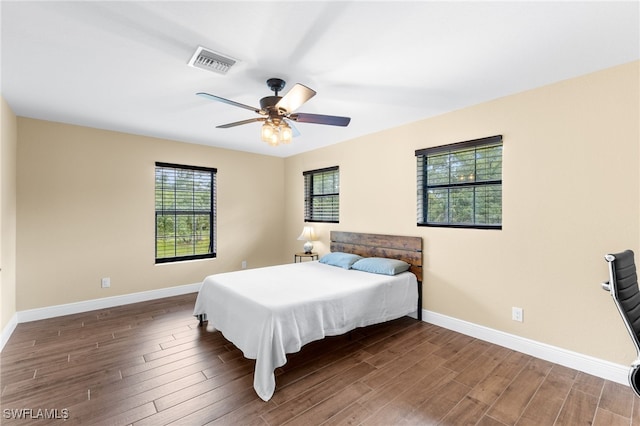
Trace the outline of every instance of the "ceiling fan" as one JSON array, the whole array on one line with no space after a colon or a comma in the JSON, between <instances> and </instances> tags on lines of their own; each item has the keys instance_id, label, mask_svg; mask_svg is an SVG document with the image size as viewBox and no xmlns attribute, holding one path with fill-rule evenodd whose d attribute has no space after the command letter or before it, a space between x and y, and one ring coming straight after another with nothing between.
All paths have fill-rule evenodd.
<instances>
[{"instance_id":1,"label":"ceiling fan","mask_svg":"<svg viewBox=\"0 0 640 426\"><path fill-rule=\"evenodd\" d=\"M202 92L196 94L207 99L225 103L252 111L261 116L244 120L216 126L218 128L228 128L255 122L263 122L261 134L262 140L273 146L283 143L289 143L293 137L300 134L291 122L311 123L346 127L350 121L349 117L335 116L293 112L315 95L315 91L303 85L298 83L283 96L277 95L285 86L286 82L278 78L271 78L267 80L268 87L276 94L273 96L266 96L260 100L260 109L214 95Z\"/></svg>"}]
</instances>

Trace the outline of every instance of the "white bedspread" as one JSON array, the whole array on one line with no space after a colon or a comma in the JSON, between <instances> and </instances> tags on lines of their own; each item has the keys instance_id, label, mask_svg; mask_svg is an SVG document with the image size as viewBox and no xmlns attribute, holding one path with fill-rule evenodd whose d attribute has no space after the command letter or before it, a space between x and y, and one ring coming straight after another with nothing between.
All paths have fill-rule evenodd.
<instances>
[{"instance_id":1,"label":"white bedspread","mask_svg":"<svg viewBox=\"0 0 640 426\"><path fill-rule=\"evenodd\" d=\"M195 304L194 315L205 314L209 323L208 329L212 327L220 331L243 352L245 357L256 360L254 376L254 389L264 401L271 399L275 389L275 369L286 363L286 354L297 352L307 343L332 335L340 335L355 328L388 321L416 311L417 307L417 281L414 274L407 272L394 276L389 276L344 269L312 261L218 274L206 277L202 284Z\"/></svg>"}]
</instances>

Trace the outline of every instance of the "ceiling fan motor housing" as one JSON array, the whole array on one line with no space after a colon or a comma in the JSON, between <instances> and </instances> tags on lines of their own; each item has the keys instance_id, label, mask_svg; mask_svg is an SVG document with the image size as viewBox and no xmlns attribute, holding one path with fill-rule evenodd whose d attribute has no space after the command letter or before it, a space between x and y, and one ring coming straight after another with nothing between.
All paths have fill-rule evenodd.
<instances>
[{"instance_id":1,"label":"ceiling fan motor housing","mask_svg":"<svg viewBox=\"0 0 640 426\"><path fill-rule=\"evenodd\" d=\"M260 105L261 109L268 112L276 109L275 107L282 97L280 96L266 96L268 97L263 97L260 101Z\"/></svg>"}]
</instances>

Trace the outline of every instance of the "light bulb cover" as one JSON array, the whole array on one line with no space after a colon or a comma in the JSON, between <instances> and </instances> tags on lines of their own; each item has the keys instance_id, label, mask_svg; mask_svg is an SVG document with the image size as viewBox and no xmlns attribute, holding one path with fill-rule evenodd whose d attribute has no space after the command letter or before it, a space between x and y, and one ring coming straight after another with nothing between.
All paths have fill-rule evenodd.
<instances>
[{"instance_id":1,"label":"light bulb cover","mask_svg":"<svg viewBox=\"0 0 640 426\"><path fill-rule=\"evenodd\" d=\"M265 122L262 127L261 132L261 137L263 141L270 143L275 132L273 127L269 122Z\"/></svg>"},{"instance_id":2,"label":"light bulb cover","mask_svg":"<svg viewBox=\"0 0 640 426\"><path fill-rule=\"evenodd\" d=\"M282 126L281 124L280 133L280 138L282 142L286 144L291 142L292 138L292 129L285 123L284 122Z\"/></svg>"},{"instance_id":3,"label":"light bulb cover","mask_svg":"<svg viewBox=\"0 0 640 426\"><path fill-rule=\"evenodd\" d=\"M268 141L269 145L274 147L278 145L279 143L279 136L277 132L273 132L273 133Z\"/></svg>"}]
</instances>

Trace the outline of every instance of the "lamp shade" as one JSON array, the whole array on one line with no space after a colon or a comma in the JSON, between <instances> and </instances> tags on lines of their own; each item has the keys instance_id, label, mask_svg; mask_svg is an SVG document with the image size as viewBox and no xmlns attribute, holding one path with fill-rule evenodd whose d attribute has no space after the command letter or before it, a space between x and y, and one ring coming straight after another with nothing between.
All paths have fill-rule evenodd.
<instances>
[{"instance_id":1,"label":"lamp shade","mask_svg":"<svg viewBox=\"0 0 640 426\"><path fill-rule=\"evenodd\" d=\"M312 226L305 226L303 229L302 233L300 235L297 239L297 240L308 241L315 241L317 237L316 236L314 230Z\"/></svg>"}]
</instances>

